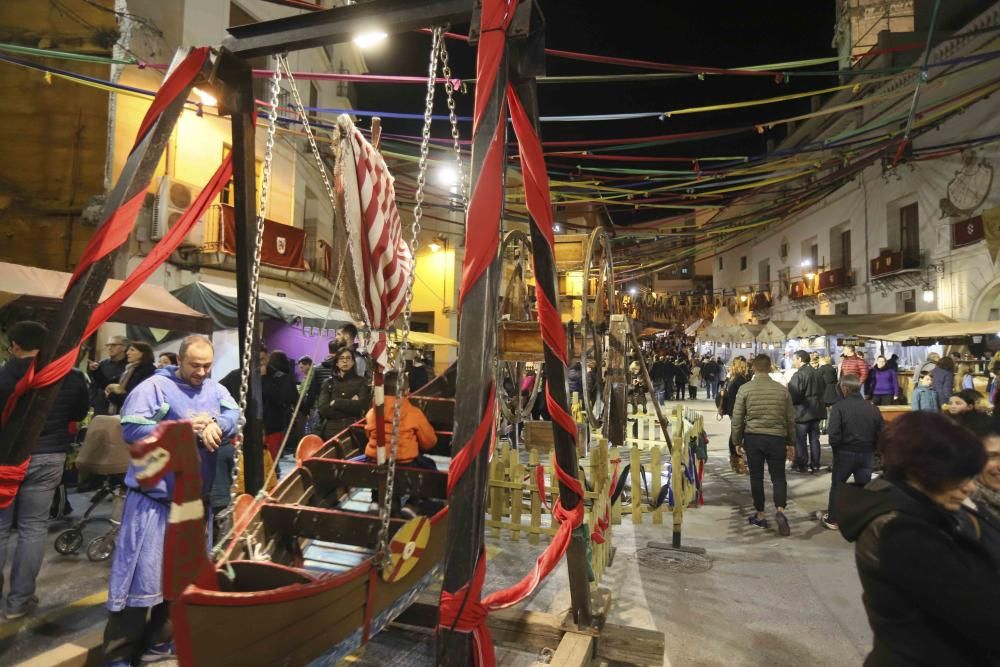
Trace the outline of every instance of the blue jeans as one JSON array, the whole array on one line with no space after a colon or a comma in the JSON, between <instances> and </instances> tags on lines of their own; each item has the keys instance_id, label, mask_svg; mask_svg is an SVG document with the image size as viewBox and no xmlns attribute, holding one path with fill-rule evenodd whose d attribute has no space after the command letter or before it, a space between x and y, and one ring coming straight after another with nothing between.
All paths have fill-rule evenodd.
<instances>
[{"instance_id":1,"label":"blue jeans","mask_svg":"<svg viewBox=\"0 0 1000 667\"><path fill-rule=\"evenodd\" d=\"M820 420L801 423L796 423L796 455L794 465L815 469L819 469L821 456L819 426Z\"/></svg>"},{"instance_id":2,"label":"blue jeans","mask_svg":"<svg viewBox=\"0 0 1000 667\"><path fill-rule=\"evenodd\" d=\"M55 491L62 479L66 456L65 452L33 455L27 471L14 501L8 508L0 512L0 593L3 586L2 574L6 559L8 542L14 520L17 525L17 540L9 578L10 582L6 602L6 609L12 611L18 610L28 604L35 592L36 580L42 564L47 535L50 509Z\"/></svg>"},{"instance_id":3,"label":"blue jeans","mask_svg":"<svg viewBox=\"0 0 1000 667\"><path fill-rule=\"evenodd\" d=\"M711 379L706 379L705 382L708 396L706 397L709 399L713 399L717 396L719 391L720 381L718 378L713 378Z\"/></svg>"},{"instance_id":4,"label":"blue jeans","mask_svg":"<svg viewBox=\"0 0 1000 667\"><path fill-rule=\"evenodd\" d=\"M835 523L835 500L838 487L846 482L853 475L855 483L866 484L870 481L874 467L874 451L865 452L846 450L834 451L833 470L828 505L829 520Z\"/></svg>"}]
</instances>

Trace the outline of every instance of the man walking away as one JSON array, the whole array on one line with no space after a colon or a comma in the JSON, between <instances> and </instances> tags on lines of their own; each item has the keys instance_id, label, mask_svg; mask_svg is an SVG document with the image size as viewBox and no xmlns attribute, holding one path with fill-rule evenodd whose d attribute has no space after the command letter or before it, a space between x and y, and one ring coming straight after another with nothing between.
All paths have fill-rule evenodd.
<instances>
[{"instance_id":1,"label":"man walking away","mask_svg":"<svg viewBox=\"0 0 1000 667\"><path fill-rule=\"evenodd\" d=\"M64 378L37 440L31 450L31 459L24 479L12 504L0 512L0 594L3 587L3 571L8 551L7 546L13 525L16 521L17 539L11 570L4 614L7 621L24 617L39 602L35 596L36 582L42 563L53 496L62 478L67 454L72 440L68 425L86 418L89 408L89 397L86 381L80 371L72 370ZM40 348L47 332L45 326L38 322L22 321L11 326L8 331L12 356L0 370L0 408L5 405L19 380L23 377Z\"/></svg>"},{"instance_id":2,"label":"man walking away","mask_svg":"<svg viewBox=\"0 0 1000 667\"><path fill-rule=\"evenodd\" d=\"M663 405L666 399L665 394L666 377L667 369L664 355L659 355L650 367L649 372L650 378L654 386L654 399L658 405Z\"/></svg>"},{"instance_id":3,"label":"man walking away","mask_svg":"<svg viewBox=\"0 0 1000 667\"><path fill-rule=\"evenodd\" d=\"M819 470L820 460L819 423L827 415L823 400L823 387L819 372L810 365L810 356L808 352L800 350L793 355L792 364L796 371L788 383L788 391L795 407L796 453L792 468L797 471L814 473Z\"/></svg>"},{"instance_id":4,"label":"man walking away","mask_svg":"<svg viewBox=\"0 0 1000 667\"><path fill-rule=\"evenodd\" d=\"M702 375L704 379L708 395L707 399L713 399L718 395L719 383L721 372L719 364L716 360L710 359L702 366Z\"/></svg>"},{"instance_id":5,"label":"man walking away","mask_svg":"<svg viewBox=\"0 0 1000 667\"><path fill-rule=\"evenodd\" d=\"M775 520L780 534L787 537L791 532L784 510L787 500L787 485L785 475L785 460L792 456L795 433L795 414L789 392L770 377L771 361L766 355L758 355L753 361L754 379L742 385L737 393L732 418L734 443L740 455L746 454L750 471L751 485L755 514L748 517L748 523L764 528L769 527L764 512L763 474L765 462L768 468L773 488L773 497L776 508Z\"/></svg>"},{"instance_id":6,"label":"man walking away","mask_svg":"<svg viewBox=\"0 0 1000 667\"><path fill-rule=\"evenodd\" d=\"M837 530L839 526L834 511L836 495L839 487L853 474L855 483L864 486L871 480L879 435L883 426L883 418L878 407L863 400L860 394L861 383L857 376L847 375L840 380L840 389L845 399L833 405L828 426L830 443L833 454L833 471L827 511L822 517L822 523L828 529Z\"/></svg>"}]
</instances>

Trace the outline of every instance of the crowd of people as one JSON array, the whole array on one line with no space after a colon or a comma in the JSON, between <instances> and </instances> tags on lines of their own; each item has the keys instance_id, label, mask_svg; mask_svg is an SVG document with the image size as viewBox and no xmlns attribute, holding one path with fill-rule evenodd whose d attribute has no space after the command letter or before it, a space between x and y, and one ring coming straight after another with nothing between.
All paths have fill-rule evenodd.
<instances>
[{"instance_id":1,"label":"crowd of people","mask_svg":"<svg viewBox=\"0 0 1000 667\"><path fill-rule=\"evenodd\" d=\"M212 378L216 349L205 336L189 336L182 341L177 352L155 353L149 344L114 335L107 340L105 358L85 364L86 371L74 370L65 377L49 412L14 502L0 513L0 594L7 592L2 614L7 621L24 617L37 606L36 583L43 561L48 526L53 512L53 500L67 470L67 455L78 439L77 424L102 425L113 419L116 440L128 444L148 436L161 420L184 419L192 423L200 453L206 516L217 515L229 506L234 466L233 438L237 430L242 377L238 368L218 381ZM358 330L346 323L329 343L329 356L315 366L308 356L295 361L282 351L263 348L259 357L263 413L264 445L273 462L285 437L295 444L304 433L314 433L326 440L356 423L362 423L370 441L361 459L375 460L377 418L371 404L371 360L357 345ZM171 476L152 489L139 486L135 467L130 465L121 481L127 489L109 581L109 617L104 636L105 664L119 666L170 658L174 653L167 605L160 591L164 538L171 495ZM9 326L10 358L0 369L0 406L5 404L41 347L48 330L42 323L26 321ZM423 454L436 443L436 433L421 411L407 399L404 392L399 439L399 461L406 465L434 468L434 461ZM406 382L405 390L419 388L431 378L421 358L411 362L403 380L394 372L386 373L386 406L382 431L391 433L396 384ZM17 536L5 589L2 575L15 526ZM220 537L210 535L215 525L208 520L209 542Z\"/></svg>"},{"instance_id":2,"label":"crowd of people","mask_svg":"<svg viewBox=\"0 0 1000 667\"><path fill-rule=\"evenodd\" d=\"M831 358L804 351L793 353L790 377L775 371L769 356L735 357L726 365L718 357L697 355L681 336L647 353L652 396L637 362L630 368L633 411L645 409L647 400L666 400L715 399L720 418L731 417L730 461L735 471L749 473L753 506L747 525L769 529L764 472L770 476L774 524L780 536L790 536L786 463L797 473L816 474L823 469L820 433L829 435L831 484L821 523L856 544L857 565L875 641L868 664L995 664L1000 655L986 630L1000 626L994 595L1000 592L1000 410L989 413L996 396L992 381L987 397L976 391L971 372L951 356L932 355L915 372L910 411L887 424L879 407L907 402L896 359L878 356L870 366L854 347L846 346L838 366ZM14 504L0 513L0 573L4 565L14 524L18 535L6 588L5 619L20 619L36 605L35 584L41 566L53 495L63 476L75 425L89 414L117 419L126 444L147 436L163 419L185 419L191 422L199 444L207 517L228 505L233 470L232 439L238 427L241 374L236 370L218 382L211 377L216 353L209 338L191 335L172 353L155 354L149 345L115 336L107 341L107 357L67 376L48 415ZM371 361L356 345L357 329L347 324L330 343L328 357L315 365L309 357L294 361L278 349L260 355L266 449L274 459L287 432L314 433L326 440L361 420L369 442L357 460L376 461L377 418L371 406ZM109 617L104 636L105 664L118 666L173 656L168 604L163 600L160 577L171 487L170 477L153 488L141 488L131 465L123 481L128 489L109 581ZM22 322L8 328L11 357L0 370L0 405L4 404L40 348L47 329L37 322ZM434 428L403 393L398 459L406 465L433 468L436 464L424 454L437 443ZM403 381L411 391L429 381L427 370L418 360L407 375L386 374L385 432L391 431L396 386ZM570 367L569 390L581 393L597 386L594 365ZM524 396L537 391L545 376L530 371L517 389Z\"/></svg>"}]
</instances>

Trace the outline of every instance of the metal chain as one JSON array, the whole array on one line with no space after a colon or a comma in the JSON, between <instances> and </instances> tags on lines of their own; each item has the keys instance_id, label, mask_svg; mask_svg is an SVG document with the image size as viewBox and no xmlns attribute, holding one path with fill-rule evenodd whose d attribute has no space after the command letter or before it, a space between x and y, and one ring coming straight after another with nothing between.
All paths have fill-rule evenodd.
<instances>
[{"instance_id":1,"label":"metal chain","mask_svg":"<svg viewBox=\"0 0 1000 667\"><path fill-rule=\"evenodd\" d=\"M446 81L444 86L445 90L455 154L457 178L458 178L457 186L463 213L467 210L469 197L467 179L463 166L460 139L454 94L455 90L452 80L452 75L449 63L449 58L445 40L441 39L440 44L440 55L443 77Z\"/></svg>"},{"instance_id":2,"label":"metal chain","mask_svg":"<svg viewBox=\"0 0 1000 667\"><path fill-rule=\"evenodd\" d=\"M421 138L420 156L418 164L417 186L413 211L413 222L411 226L410 253L413 266L407 279L401 339L395 356L396 386L389 454L387 464L385 501L380 507L380 528L376 561L384 568L390 564L391 553L388 547L388 534L390 522L401 414L404 386L403 366L404 356L409 344L410 325L416 257L421 229L422 209L426 179L435 90L435 82L438 58L443 40L443 27L433 28L423 128Z\"/></svg>"},{"instance_id":3,"label":"metal chain","mask_svg":"<svg viewBox=\"0 0 1000 667\"><path fill-rule=\"evenodd\" d=\"M252 357L252 337L256 335L256 321L263 232L270 189L272 159L280 91L281 71L276 66L271 83L270 107L267 114L268 121L261 180L260 201L256 219L255 243L251 273L247 331L243 332L245 343L241 366L239 401L240 415L234 440L234 463L231 487L231 497L234 501L239 491L239 476L242 453L242 440L245 418L251 363L258 363Z\"/></svg>"}]
</instances>

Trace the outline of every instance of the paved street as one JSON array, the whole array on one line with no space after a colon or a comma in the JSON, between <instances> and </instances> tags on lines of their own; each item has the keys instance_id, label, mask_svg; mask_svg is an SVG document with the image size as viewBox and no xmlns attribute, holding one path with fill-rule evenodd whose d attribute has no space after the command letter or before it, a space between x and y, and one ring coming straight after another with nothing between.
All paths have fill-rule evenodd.
<instances>
[{"instance_id":1,"label":"paved street","mask_svg":"<svg viewBox=\"0 0 1000 667\"><path fill-rule=\"evenodd\" d=\"M716 420L714 406L704 399L694 404L703 411L710 440L710 456L705 475L706 504L685 514L683 544L706 548L709 564L690 558L681 563L668 552L646 549L647 541L670 541L670 516L659 527L647 522L634 529L628 517L612 531L617 557L602 583L614 595L612 622L662 630L666 637L665 665L745 666L859 665L870 646L871 636L863 610L851 546L835 532L824 529L808 516L825 506L830 474L789 476L792 535L787 539L745 523L751 508L748 478L729 472L726 445L730 422ZM50 546L39 583L40 610L26 620L0 625L0 662L13 665L62 643L93 637L103 626L108 563L92 563L83 556L59 556ZM539 546L490 539L490 590L521 577L538 554ZM414 653L413 665L429 657L428 639L397 633L378 639L357 662L371 665L394 653L404 641ZM563 567L544 584L527 605L531 609L560 612L569 607ZM526 656L508 652L504 664L522 664ZM87 497L72 497L78 515L85 509ZM50 531L50 543L63 527L63 523ZM87 535L97 535L102 526L94 525ZM111 505L104 505L100 511L107 515Z\"/></svg>"}]
</instances>

